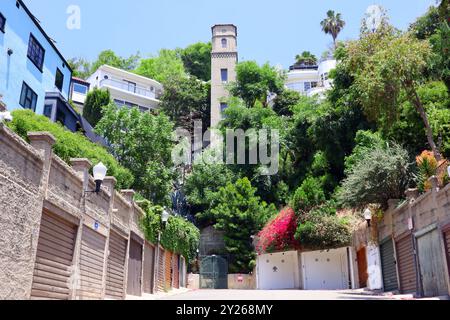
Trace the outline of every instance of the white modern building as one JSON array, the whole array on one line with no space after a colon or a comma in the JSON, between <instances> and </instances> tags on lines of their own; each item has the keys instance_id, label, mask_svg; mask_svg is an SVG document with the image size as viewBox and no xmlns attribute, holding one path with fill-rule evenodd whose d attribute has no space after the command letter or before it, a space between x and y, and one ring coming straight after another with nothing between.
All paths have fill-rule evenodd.
<instances>
[{"instance_id":1,"label":"white modern building","mask_svg":"<svg viewBox=\"0 0 450 320\"><path fill-rule=\"evenodd\" d=\"M319 65L308 65L298 64L291 66L289 71L287 74L287 79L285 84L287 88L311 97L316 95L321 96L329 89L331 88L332 83L329 78L329 74L331 70L336 68L336 60L332 59L327 59L320 61Z\"/></svg>"},{"instance_id":2,"label":"white modern building","mask_svg":"<svg viewBox=\"0 0 450 320\"><path fill-rule=\"evenodd\" d=\"M158 107L160 102L159 98L163 91L163 86L155 80L116 68L107 65L103 65L85 81L90 84L90 90L97 88L105 88L109 90L112 99L118 106L137 107L143 112L152 110Z\"/></svg>"}]
</instances>

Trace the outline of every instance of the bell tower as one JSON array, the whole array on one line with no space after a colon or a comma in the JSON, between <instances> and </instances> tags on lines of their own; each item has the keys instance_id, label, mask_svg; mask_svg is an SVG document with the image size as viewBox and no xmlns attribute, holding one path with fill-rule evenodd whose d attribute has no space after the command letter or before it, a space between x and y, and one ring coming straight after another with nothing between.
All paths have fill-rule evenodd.
<instances>
[{"instance_id":1,"label":"bell tower","mask_svg":"<svg viewBox=\"0 0 450 320\"><path fill-rule=\"evenodd\" d=\"M212 43L211 88L211 128L215 128L222 118L222 111L228 106L227 101L230 95L227 87L230 82L236 81L236 66L238 61L237 42L237 27L232 24L217 24L212 27Z\"/></svg>"}]
</instances>

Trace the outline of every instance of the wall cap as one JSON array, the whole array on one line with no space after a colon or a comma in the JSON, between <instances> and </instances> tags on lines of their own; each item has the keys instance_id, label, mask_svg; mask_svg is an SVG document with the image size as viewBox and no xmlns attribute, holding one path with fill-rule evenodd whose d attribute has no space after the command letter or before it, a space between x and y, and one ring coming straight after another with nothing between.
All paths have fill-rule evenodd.
<instances>
[{"instance_id":1,"label":"wall cap","mask_svg":"<svg viewBox=\"0 0 450 320\"><path fill-rule=\"evenodd\" d=\"M72 158L71 157L70 162L73 168L75 166L87 169L89 169L92 167L92 163L89 159L85 158Z\"/></svg>"},{"instance_id":2,"label":"wall cap","mask_svg":"<svg viewBox=\"0 0 450 320\"><path fill-rule=\"evenodd\" d=\"M112 183L113 185L117 184L117 179L113 176L107 176L105 177L103 182L106 183L104 182L108 183Z\"/></svg>"},{"instance_id":3,"label":"wall cap","mask_svg":"<svg viewBox=\"0 0 450 320\"><path fill-rule=\"evenodd\" d=\"M46 142L50 145L54 145L56 143L56 139L51 133L47 132L29 132L27 135L30 141L33 142L45 141Z\"/></svg>"}]
</instances>

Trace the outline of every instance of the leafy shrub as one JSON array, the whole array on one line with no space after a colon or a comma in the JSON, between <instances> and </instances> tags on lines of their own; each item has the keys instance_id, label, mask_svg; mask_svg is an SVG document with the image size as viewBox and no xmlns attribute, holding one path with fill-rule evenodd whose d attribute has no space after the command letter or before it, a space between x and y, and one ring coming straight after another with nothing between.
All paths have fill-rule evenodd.
<instances>
[{"instance_id":1,"label":"leafy shrub","mask_svg":"<svg viewBox=\"0 0 450 320\"><path fill-rule=\"evenodd\" d=\"M158 233L161 232L161 245L168 250L175 253L180 254L186 258L187 262L191 261L195 258L197 249L199 244L200 234L199 230L191 223L180 216L170 216L165 227L162 227L162 220L161 218L164 208L160 206L154 206L149 200L145 200L138 203L144 211L145 215L140 223L144 231L147 240L153 243L157 243L158 237Z\"/></svg>"},{"instance_id":2,"label":"leafy shrub","mask_svg":"<svg viewBox=\"0 0 450 320\"><path fill-rule=\"evenodd\" d=\"M431 183L427 180L436 174L438 166L438 163L434 156L432 152L428 151L423 151L420 156L416 157L416 162L419 171L417 179L418 181L418 188L420 192L427 191L431 189Z\"/></svg>"},{"instance_id":3,"label":"leafy shrub","mask_svg":"<svg viewBox=\"0 0 450 320\"><path fill-rule=\"evenodd\" d=\"M73 133L67 130L58 123L52 123L46 116L36 115L32 110L16 110L12 112L13 117L13 121L7 124L11 129L24 139L28 141L27 134L29 132L38 131L51 133L57 140L52 151L67 163L69 163L71 158L88 158L94 165L101 161L105 164L108 169L108 175L114 176L117 180L116 189L125 189L130 187L134 178L130 171L119 165L112 155L108 153L106 149L91 142L80 133Z\"/></svg>"},{"instance_id":4,"label":"leafy shrub","mask_svg":"<svg viewBox=\"0 0 450 320\"><path fill-rule=\"evenodd\" d=\"M360 158L352 167L347 178L343 182L337 194L337 198L341 205L349 207L360 208L364 207L370 204L378 204L386 208L388 199L402 199L405 191L411 179L411 166L407 151L397 144L384 146L374 146L374 148L362 154Z\"/></svg>"},{"instance_id":5,"label":"leafy shrub","mask_svg":"<svg viewBox=\"0 0 450 320\"><path fill-rule=\"evenodd\" d=\"M293 209L289 208L286 208L279 213L275 218L270 221L258 235L258 241L256 248L258 253L269 253L279 251L285 251L291 249L299 249L299 243L294 237L297 227L297 218Z\"/></svg>"},{"instance_id":6,"label":"leafy shrub","mask_svg":"<svg viewBox=\"0 0 450 320\"><path fill-rule=\"evenodd\" d=\"M291 201L291 206L297 213L299 210L303 210L307 211L315 206L320 204L326 200L325 194L322 188L322 184L320 180L316 178L310 177L303 181L302 185L297 189Z\"/></svg>"},{"instance_id":7,"label":"leafy shrub","mask_svg":"<svg viewBox=\"0 0 450 320\"><path fill-rule=\"evenodd\" d=\"M332 249L346 246L351 243L351 231L348 223L345 218L340 218L335 215L329 214L332 209L329 205L324 205L308 212L301 212L299 215L298 226L295 235L295 239L299 242L302 247L314 250Z\"/></svg>"},{"instance_id":8,"label":"leafy shrub","mask_svg":"<svg viewBox=\"0 0 450 320\"><path fill-rule=\"evenodd\" d=\"M448 160L444 159L438 162L435 157L433 152L425 150L416 158L416 162L418 169L418 173L416 179L418 184L418 188L420 192L425 192L431 189L431 183L432 182L428 181L431 176L437 176L440 184L446 185L448 182L448 175L446 170L438 170L439 167L444 167Z\"/></svg>"}]
</instances>

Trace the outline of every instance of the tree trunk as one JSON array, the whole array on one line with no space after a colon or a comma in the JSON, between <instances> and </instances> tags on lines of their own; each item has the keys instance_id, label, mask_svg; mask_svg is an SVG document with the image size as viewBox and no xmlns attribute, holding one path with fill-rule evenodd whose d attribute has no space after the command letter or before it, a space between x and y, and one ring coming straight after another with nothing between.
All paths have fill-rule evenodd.
<instances>
[{"instance_id":1,"label":"tree trunk","mask_svg":"<svg viewBox=\"0 0 450 320\"><path fill-rule=\"evenodd\" d=\"M423 105L417 92L412 81L405 81L403 84L405 88L408 95L408 98L415 107L417 111L420 115L424 123L428 142L433 152L435 157L438 162L442 159L439 151L434 141L432 128L429 123L428 117L424 109Z\"/></svg>"}]
</instances>

